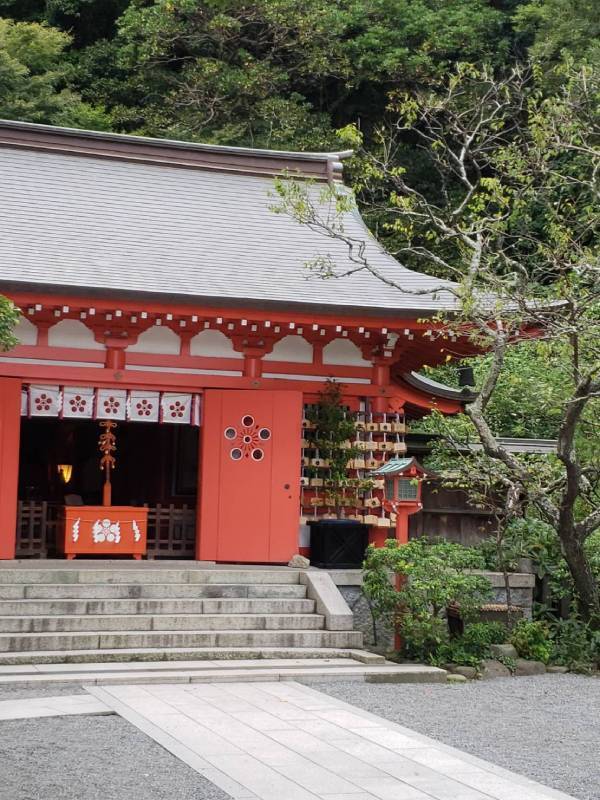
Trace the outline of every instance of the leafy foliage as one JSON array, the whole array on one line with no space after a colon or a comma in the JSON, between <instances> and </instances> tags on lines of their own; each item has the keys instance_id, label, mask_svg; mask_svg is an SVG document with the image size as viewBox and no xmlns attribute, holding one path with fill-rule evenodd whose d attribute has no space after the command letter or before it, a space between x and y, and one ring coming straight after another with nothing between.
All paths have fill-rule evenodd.
<instances>
[{"instance_id":1,"label":"leafy foliage","mask_svg":"<svg viewBox=\"0 0 600 800\"><path fill-rule=\"evenodd\" d=\"M575 672L588 672L600 662L600 634L574 615L568 619L556 620L551 627L552 642L551 659L553 663L565 666Z\"/></svg>"},{"instance_id":2,"label":"leafy foliage","mask_svg":"<svg viewBox=\"0 0 600 800\"><path fill-rule=\"evenodd\" d=\"M538 518L530 516L513 520L507 527L503 542L503 557L510 571L517 571L520 559L531 560L536 576L548 582L549 596L546 605L537 609L538 614L549 620L554 616L553 611L562 599L574 597L575 588L566 562L561 550L560 541L556 530ZM596 531L587 540L584 547L587 560L596 579L600 581L600 531ZM493 570L501 569L496 540L487 539L477 546L485 560L486 568Z\"/></svg>"},{"instance_id":3,"label":"leafy foliage","mask_svg":"<svg viewBox=\"0 0 600 800\"><path fill-rule=\"evenodd\" d=\"M18 343L13 332L18 319L18 310L14 304L6 298L0 295L0 351L5 351L10 349Z\"/></svg>"},{"instance_id":4,"label":"leafy foliage","mask_svg":"<svg viewBox=\"0 0 600 800\"><path fill-rule=\"evenodd\" d=\"M542 621L534 621L520 620L512 630L510 639L520 657L527 659L548 663L552 652L552 646L548 627Z\"/></svg>"},{"instance_id":5,"label":"leafy foliage","mask_svg":"<svg viewBox=\"0 0 600 800\"><path fill-rule=\"evenodd\" d=\"M508 629L502 623L481 621L471 623L465 626L464 633L460 636L450 639L441 645L435 657L436 662L440 664L450 663L469 666L478 667L481 661L491 657L490 646L494 644L502 644L506 642L508 637Z\"/></svg>"},{"instance_id":6,"label":"leafy foliage","mask_svg":"<svg viewBox=\"0 0 600 800\"><path fill-rule=\"evenodd\" d=\"M544 340L519 342L507 352L505 366L487 410L491 427L498 436L524 438L554 439L557 435L560 423L561 410L568 387L569 378L566 374L567 359ZM474 389L478 390L482 385L490 365L491 356L486 355L476 358L465 359L459 363L473 369L475 382ZM448 385L457 384L457 369L455 363L451 365L425 369L425 375ZM456 429L458 436L470 435L475 439L475 432L468 420L460 417L447 420L451 429ZM436 417L426 417L412 429L434 432L440 431Z\"/></svg>"},{"instance_id":7,"label":"leafy foliage","mask_svg":"<svg viewBox=\"0 0 600 800\"><path fill-rule=\"evenodd\" d=\"M458 61L486 60L500 67L508 64L530 43L533 54L558 60L565 51L577 58L588 58L598 32L593 0L576 4L571 0L504 0L495 4L482 0L272 0L11 0L0 0L0 17L62 39L51 83L73 94L69 104L65 95L62 116L38 106L35 119L41 120L213 142L313 149L335 146L335 130L358 120L369 140L385 116L389 93L437 82ZM419 172L420 156L409 140L401 145L407 161ZM12 108L17 119L31 119L31 111Z\"/></svg>"},{"instance_id":8,"label":"leafy foliage","mask_svg":"<svg viewBox=\"0 0 600 800\"><path fill-rule=\"evenodd\" d=\"M101 108L94 108L83 102L80 96L68 86L72 73L64 52L70 42L70 37L65 33L42 24L18 22L0 18L0 117L33 122L45 122L103 129L108 126L108 120Z\"/></svg>"},{"instance_id":9,"label":"leafy foliage","mask_svg":"<svg viewBox=\"0 0 600 800\"><path fill-rule=\"evenodd\" d=\"M451 605L459 608L462 620L473 621L481 606L491 595L491 586L487 578L471 571L483 567L481 555L474 549L449 542L430 542L424 539L413 540L402 546L395 539L386 541L385 546L380 548L370 545L367 551L363 588L375 616L392 624L401 637L404 656L423 661L438 661L443 646L448 646L450 637L445 616L447 608ZM396 585L390 581L390 572L396 579Z\"/></svg>"},{"instance_id":10,"label":"leafy foliage","mask_svg":"<svg viewBox=\"0 0 600 800\"><path fill-rule=\"evenodd\" d=\"M532 39L531 54L538 58L557 61L566 55L579 61L597 62L600 57L600 16L595 0L533 0L518 7L515 15L516 29Z\"/></svg>"}]
</instances>

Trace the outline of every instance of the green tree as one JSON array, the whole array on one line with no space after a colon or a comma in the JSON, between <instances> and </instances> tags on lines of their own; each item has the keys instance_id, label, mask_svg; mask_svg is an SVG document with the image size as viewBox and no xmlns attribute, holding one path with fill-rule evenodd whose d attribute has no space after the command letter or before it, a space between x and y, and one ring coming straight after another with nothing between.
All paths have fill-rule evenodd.
<instances>
[{"instance_id":1,"label":"green tree","mask_svg":"<svg viewBox=\"0 0 600 800\"><path fill-rule=\"evenodd\" d=\"M254 0L214 3L197 0L160 0L150 3L133 1L119 20L118 46L121 64L129 74L128 82L137 95L135 112L144 132L231 143L312 149L334 145L332 128L360 117L367 128L382 117L391 83L413 84L442 71L462 52L464 58L482 53L499 58L509 50L509 14L481 0L338 0L334 3L323 0Z\"/></svg>"},{"instance_id":2,"label":"green tree","mask_svg":"<svg viewBox=\"0 0 600 800\"><path fill-rule=\"evenodd\" d=\"M84 46L103 38L115 36L116 28L116 21L129 4L129 0L0 0L0 16L18 21L43 23L70 33L76 48Z\"/></svg>"},{"instance_id":3,"label":"green tree","mask_svg":"<svg viewBox=\"0 0 600 800\"><path fill-rule=\"evenodd\" d=\"M109 128L109 119L101 109L94 108L82 101L79 95L67 87L71 69L63 56L71 38L65 33L42 24L12 21L0 18L0 117L31 122L74 125L104 129Z\"/></svg>"},{"instance_id":4,"label":"green tree","mask_svg":"<svg viewBox=\"0 0 600 800\"><path fill-rule=\"evenodd\" d=\"M441 652L447 652L450 637L447 620L448 608L459 610L462 621L470 621L476 618L482 604L489 600L492 594L490 581L485 577L472 571L482 569L482 555L475 550L450 542L431 543L424 539L416 539L402 546L395 539L387 540L384 547L368 546L365 562L364 590L375 618L380 618L394 627L401 636L404 656L425 661L437 661ZM391 575L396 579L392 584Z\"/></svg>"},{"instance_id":5,"label":"green tree","mask_svg":"<svg viewBox=\"0 0 600 800\"><path fill-rule=\"evenodd\" d=\"M518 7L515 13L515 22L517 30L527 36L531 43L529 50L531 56L544 61L558 61L566 56L572 58L577 64L585 61L598 63L600 59L600 10L596 0L533 0Z\"/></svg>"},{"instance_id":6,"label":"green tree","mask_svg":"<svg viewBox=\"0 0 600 800\"><path fill-rule=\"evenodd\" d=\"M400 93L393 99L394 122L380 132L380 153L364 153L359 188L366 203L371 199L393 239L399 261L455 280L455 287L439 286L455 298L456 314L436 321L443 340L466 337L473 348L490 353L478 396L465 407L466 417L483 450L471 455L465 486L486 487L488 500L494 498L504 526L522 514L527 503L556 531L573 580L582 617L600 626L600 604L598 585L585 550L585 542L600 525L600 471L596 446L584 443L591 435L597 444L600 395L600 104L600 72L590 67L569 74L551 94L527 70L517 67L498 78L490 69L463 65L448 80L443 91ZM556 459L519 458L501 443L492 426L489 408L501 382L511 347L540 337L549 369L560 375L563 381L546 384L557 425ZM345 234L341 218L325 218L306 187L292 181L276 184L281 200L278 210L347 245L354 271L364 271L385 282L391 290L411 294L400 279L380 274L365 255L364 243ZM431 185L423 189L398 157L396 140L415 137L430 168ZM333 188L329 191L340 212L349 212L354 200ZM336 277L335 268L324 259L311 265L327 277ZM360 143L360 133L351 129L350 138Z\"/></svg>"}]
</instances>

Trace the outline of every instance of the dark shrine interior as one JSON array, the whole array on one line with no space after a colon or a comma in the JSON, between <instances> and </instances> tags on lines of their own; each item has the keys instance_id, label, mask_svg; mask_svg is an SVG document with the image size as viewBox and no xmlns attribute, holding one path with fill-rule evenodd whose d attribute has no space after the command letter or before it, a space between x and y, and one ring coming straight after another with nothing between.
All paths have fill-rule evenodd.
<instances>
[{"instance_id":1,"label":"dark shrine interior","mask_svg":"<svg viewBox=\"0 0 600 800\"><path fill-rule=\"evenodd\" d=\"M113 432L116 436L115 468L111 473L112 505L130 505L181 504L194 505L197 491L198 449L199 432L198 427L134 422L118 422ZM104 475L99 466L101 454L98 449L98 440L102 430L97 420L67 420L54 418L22 419L19 476L19 499L25 501L43 501L64 504L67 495L79 496L85 505L101 505ZM72 467L70 480L65 484L59 473L58 465L68 465Z\"/></svg>"}]
</instances>

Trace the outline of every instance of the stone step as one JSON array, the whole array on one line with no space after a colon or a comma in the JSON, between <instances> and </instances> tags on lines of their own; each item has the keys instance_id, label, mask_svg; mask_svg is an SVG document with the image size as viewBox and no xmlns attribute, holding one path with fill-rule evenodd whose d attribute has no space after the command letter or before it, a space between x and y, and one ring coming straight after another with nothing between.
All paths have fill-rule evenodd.
<instances>
[{"instance_id":1,"label":"stone step","mask_svg":"<svg viewBox=\"0 0 600 800\"><path fill-rule=\"evenodd\" d=\"M420 665L398 665L387 662L368 664L349 658L313 659L269 659L228 661L198 661L161 664L146 662L135 664L107 664L103 663L83 664L28 665L17 671L4 668L0 669L0 686L35 688L39 686L78 684L95 685L173 683L272 681L293 680L303 682L330 680L406 683L437 683L446 681L446 672L437 668Z\"/></svg>"},{"instance_id":2,"label":"stone step","mask_svg":"<svg viewBox=\"0 0 600 800\"><path fill-rule=\"evenodd\" d=\"M334 658L352 659L367 664L384 664L385 660L383 656L355 648L307 647L201 647L183 648L173 647L168 649L160 648L134 648L77 650L9 651L0 653L0 673L31 673L32 666L47 667L67 664L72 665L92 664L114 665L114 669L125 669L140 664L153 664L158 669L175 669L181 664L202 661L213 661L237 663L244 660L261 661L271 659L287 660L292 659L328 660Z\"/></svg>"},{"instance_id":3,"label":"stone step","mask_svg":"<svg viewBox=\"0 0 600 800\"><path fill-rule=\"evenodd\" d=\"M205 584L170 583L142 584L79 584L36 583L32 584L0 584L0 599L10 600L21 599L160 599L193 599L197 598L232 599L306 599L306 586L298 584L262 584L250 585L223 583Z\"/></svg>"},{"instance_id":4,"label":"stone step","mask_svg":"<svg viewBox=\"0 0 600 800\"><path fill-rule=\"evenodd\" d=\"M19 652L51 650L55 651L74 650L150 648L237 647L299 647L318 648L327 647L360 648L362 644L362 634L356 631L266 630L248 630L180 631L174 632L150 631L142 632L129 630L116 632L89 631L84 633L42 633L0 634L0 652Z\"/></svg>"},{"instance_id":5,"label":"stone step","mask_svg":"<svg viewBox=\"0 0 600 800\"><path fill-rule=\"evenodd\" d=\"M16 616L23 617L32 616L75 615L158 614L309 614L315 611L315 601L307 599L149 599L145 600L125 599L95 600L91 599L31 600L0 600L0 616Z\"/></svg>"},{"instance_id":6,"label":"stone step","mask_svg":"<svg viewBox=\"0 0 600 800\"><path fill-rule=\"evenodd\" d=\"M135 674L145 670L157 673L168 671L174 672L201 669L212 669L216 666L225 670L253 669L258 665L266 667L295 667L318 668L323 665L332 666L348 666L348 662L364 663L352 658L341 656L322 658L298 657L291 658L275 658L253 659L249 658L160 661L65 663L28 663L17 666L0 666L0 677L23 676L41 676L66 675L76 673L85 673L91 675L98 672L125 673ZM391 663L382 658L378 663Z\"/></svg>"},{"instance_id":7,"label":"stone step","mask_svg":"<svg viewBox=\"0 0 600 800\"><path fill-rule=\"evenodd\" d=\"M324 616L313 614L213 614L200 614L152 615L148 614L120 615L20 616L0 616L0 633L46 633L120 631L206 631L312 630L321 630L324 626Z\"/></svg>"},{"instance_id":8,"label":"stone step","mask_svg":"<svg viewBox=\"0 0 600 800\"><path fill-rule=\"evenodd\" d=\"M299 571L290 568L272 569L243 568L235 569L184 569L172 570L144 565L144 568L118 569L79 569L75 567L58 569L4 568L0 569L0 584L183 584L299 584Z\"/></svg>"}]
</instances>

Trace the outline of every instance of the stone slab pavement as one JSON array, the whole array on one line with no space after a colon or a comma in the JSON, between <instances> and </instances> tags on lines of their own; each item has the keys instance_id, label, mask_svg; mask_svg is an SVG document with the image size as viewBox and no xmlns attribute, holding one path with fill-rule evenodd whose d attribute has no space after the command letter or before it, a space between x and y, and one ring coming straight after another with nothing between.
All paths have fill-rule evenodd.
<instances>
[{"instance_id":1,"label":"stone slab pavement","mask_svg":"<svg viewBox=\"0 0 600 800\"><path fill-rule=\"evenodd\" d=\"M237 800L450 800L573 800L569 796L446 745L298 683L229 683L224 684L92 686L87 691Z\"/></svg>"},{"instance_id":2,"label":"stone slab pavement","mask_svg":"<svg viewBox=\"0 0 600 800\"><path fill-rule=\"evenodd\" d=\"M114 714L113 710L104 703L88 694L80 694L76 695L62 695L54 697L41 697L0 701L0 721L19 719L31 719L41 717L68 716L73 715L97 715Z\"/></svg>"}]
</instances>

